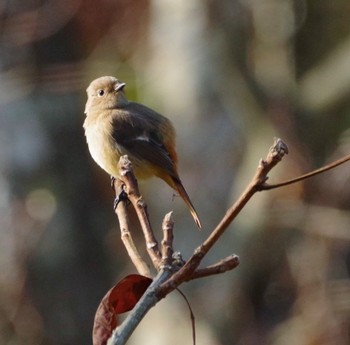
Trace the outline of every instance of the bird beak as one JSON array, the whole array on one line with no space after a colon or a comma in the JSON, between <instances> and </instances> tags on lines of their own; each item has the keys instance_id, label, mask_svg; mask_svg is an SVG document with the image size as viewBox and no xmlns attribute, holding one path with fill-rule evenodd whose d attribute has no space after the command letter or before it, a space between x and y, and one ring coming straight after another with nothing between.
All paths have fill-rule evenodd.
<instances>
[{"instance_id":1,"label":"bird beak","mask_svg":"<svg viewBox=\"0 0 350 345\"><path fill-rule=\"evenodd\" d=\"M115 85L114 89L116 92L122 90L126 84L127 83L119 83Z\"/></svg>"}]
</instances>

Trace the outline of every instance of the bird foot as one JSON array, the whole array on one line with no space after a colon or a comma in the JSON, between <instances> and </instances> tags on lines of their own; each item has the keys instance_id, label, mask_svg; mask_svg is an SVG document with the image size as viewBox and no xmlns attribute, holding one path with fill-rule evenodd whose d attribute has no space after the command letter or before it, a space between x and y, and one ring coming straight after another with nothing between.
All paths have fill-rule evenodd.
<instances>
[{"instance_id":1,"label":"bird foot","mask_svg":"<svg viewBox=\"0 0 350 345\"><path fill-rule=\"evenodd\" d=\"M114 200L113 208L115 211L117 207L119 203L119 202L124 201L128 201L128 197L127 193L123 190L119 193L120 194L116 196Z\"/></svg>"},{"instance_id":2,"label":"bird foot","mask_svg":"<svg viewBox=\"0 0 350 345\"><path fill-rule=\"evenodd\" d=\"M111 179L111 187L114 192L115 190L115 184L116 178L112 176L110 177Z\"/></svg>"}]
</instances>

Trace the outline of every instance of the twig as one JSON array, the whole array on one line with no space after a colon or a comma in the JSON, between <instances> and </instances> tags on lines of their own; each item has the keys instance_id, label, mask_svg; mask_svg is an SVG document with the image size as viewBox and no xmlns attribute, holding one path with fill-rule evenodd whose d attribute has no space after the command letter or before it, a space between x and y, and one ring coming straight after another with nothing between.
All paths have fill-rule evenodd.
<instances>
[{"instance_id":1,"label":"twig","mask_svg":"<svg viewBox=\"0 0 350 345\"><path fill-rule=\"evenodd\" d=\"M148 266L141 256L134 243L132 236L130 232L129 219L127 209L126 201L120 200L115 210L116 215L117 214L119 222L121 234L121 239L127 251L130 258L137 270L139 274L151 278L151 273ZM118 179L114 179L114 189L117 197L123 190L124 183Z\"/></svg>"},{"instance_id":2,"label":"twig","mask_svg":"<svg viewBox=\"0 0 350 345\"><path fill-rule=\"evenodd\" d=\"M350 155L348 155L344 157L329 164L325 166L308 173L300 176L299 177L288 180L275 184L270 184L264 183L261 187L261 191L265 190L269 190L289 185L306 179L322 173L332 169L348 161L350 161Z\"/></svg>"},{"instance_id":3,"label":"twig","mask_svg":"<svg viewBox=\"0 0 350 345\"><path fill-rule=\"evenodd\" d=\"M211 276L211 275L220 274L233 269L237 267L239 264L239 258L237 255L233 254L223 259L216 263L205 268L200 268L195 270L191 276L189 280Z\"/></svg>"},{"instance_id":4,"label":"twig","mask_svg":"<svg viewBox=\"0 0 350 345\"><path fill-rule=\"evenodd\" d=\"M174 222L172 218L172 213L174 212L169 212L164 218L162 225L163 232L162 249L162 265L166 266L171 267L172 263L173 249L173 237L174 239L173 232Z\"/></svg>"},{"instance_id":5,"label":"twig","mask_svg":"<svg viewBox=\"0 0 350 345\"><path fill-rule=\"evenodd\" d=\"M195 318L194 313L191 306L189 301L186 296L181 290L177 288L178 293L182 296L186 303L190 313L191 324L192 330L192 344L195 345L196 345L196 335Z\"/></svg>"},{"instance_id":6,"label":"twig","mask_svg":"<svg viewBox=\"0 0 350 345\"><path fill-rule=\"evenodd\" d=\"M125 186L125 190L136 212L139 219L144 236L148 253L153 263L154 266L158 271L161 264L161 254L158 247L158 243L155 237L149 221L146 204L143 199L139 191L137 181L132 171L132 166L130 161L126 155L120 158L119 162L119 166L121 174L120 179L124 182Z\"/></svg>"}]
</instances>

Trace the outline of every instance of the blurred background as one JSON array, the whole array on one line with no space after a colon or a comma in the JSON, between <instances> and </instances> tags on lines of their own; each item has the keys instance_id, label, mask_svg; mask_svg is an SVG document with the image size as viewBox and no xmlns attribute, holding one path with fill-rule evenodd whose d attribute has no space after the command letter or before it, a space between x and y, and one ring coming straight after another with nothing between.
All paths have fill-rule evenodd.
<instances>
[{"instance_id":1,"label":"blurred background","mask_svg":"<svg viewBox=\"0 0 350 345\"><path fill-rule=\"evenodd\" d=\"M128 98L145 104L170 118L176 128L181 177L201 218L204 230L198 232L183 202L160 179L141 184L156 235L161 239L161 222L165 213L174 209L175 229L175 247L186 258L204 240L248 182L261 158L265 156L275 137L280 137L288 144L290 153L271 174L270 181L277 182L314 169L350 152L350 2L346 0L321 1L311 0L135 0L3 1L0 6L0 344L55 345L90 344L94 314L102 297L117 280L135 271L121 243L117 219L112 209L113 196L108 175L95 164L89 155L82 127L86 97L85 89L92 80L103 75L114 75L126 83ZM189 298L196 316L199 345L290 345L349 344L350 340L350 167L349 163L302 183L256 195L204 261L208 265L235 252L241 258L241 265L233 272L188 283L181 288ZM175 291L150 312L130 340L129 344L191 344L191 326L187 306ZM144 252L144 244L134 220L133 234L140 250Z\"/></svg>"}]
</instances>

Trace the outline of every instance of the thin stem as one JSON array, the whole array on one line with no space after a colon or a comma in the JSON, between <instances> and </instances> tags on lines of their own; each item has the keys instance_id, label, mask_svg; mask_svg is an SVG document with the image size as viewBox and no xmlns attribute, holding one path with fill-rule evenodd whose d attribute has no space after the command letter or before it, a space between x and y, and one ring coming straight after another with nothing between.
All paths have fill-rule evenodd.
<instances>
[{"instance_id":1,"label":"thin stem","mask_svg":"<svg viewBox=\"0 0 350 345\"><path fill-rule=\"evenodd\" d=\"M340 165L341 165L350 160L350 155L348 155L331 163L325 166L295 178L288 180L275 184L268 184L266 183L261 186L261 191L265 190L269 190L289 185L309 178L327 171L332 169Z\"/></svg>"},{"instance_id":2,"label":"thin stem","mask_svg":"<svg viewBox=\"0 0 350 345\"><path fill-rule=\"evenodd\" d=\"M163 232L162 249L162 265L169 266L170 268L172 264L173 254L173 238L174 240L173 232L174 222L172 218L172 213L174 212L169 212L164 218L162 225Z\"/></svg>"},{"instance_id":3,"label":"thin stem","mask_svg":"<svg viewBox=\"0 0 350 345\"><path fill-rule=\"evenodd\" d=\"M134 243L130 230L130 225L126 202L125 200L120 200L117 207L116 206L115 213L117 214L121 233L121 239L125 247L130 258L133 263L139 274L151 278L151 273L148 266L141 256ZM123 182L118 179L114 179L114 189L117 197L123 190Z\"/></svg>"},{"instance_id":4,"label":"thin stem","mask_svg":"<svg viewBox=\"0 0 350 345\"><path fill-rule=\"evenodd\" d=\"M192 275L190 280L206 277L217 274L220 274L233 269L237 267L239 264L239 257L234 254L227 257L214 264L204 268L200 268L195 270Z\"/></svg>"},{"instance_id":5,"label":"thin stem","mask_svg":"<svg viewBox=\"0 0 350 345\"><path fill-rule=\"evenodd\" d=\"M130 161L126 155L120 158L119 162L119 166L121 174L120 179L124 182L125 186L125 190L136 212L141 225L145 240L148 253L153 263L154 266L158 271L161 264L161 254L158 247L158 243L155 236L150 223L147 211L147 207L139 191L137 181L133 173L132 169L132 165Z\"/></svg>"}]
</instances>

